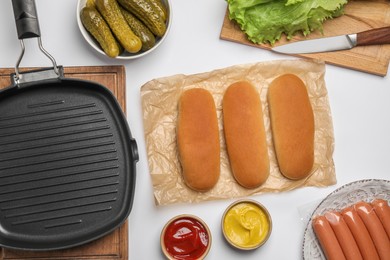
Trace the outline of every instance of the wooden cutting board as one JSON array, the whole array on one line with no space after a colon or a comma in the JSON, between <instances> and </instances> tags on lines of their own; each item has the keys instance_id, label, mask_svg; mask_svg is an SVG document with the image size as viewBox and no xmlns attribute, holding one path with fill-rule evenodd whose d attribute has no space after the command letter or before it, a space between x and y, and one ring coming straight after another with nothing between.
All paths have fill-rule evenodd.
<instances>
[{"instance_id":1,"label":"wooden cutting board","mask_svg":"<svg viewBox=\"0 0 390 260\"><path fill-rule=\"evenodd\" d=\"M128 223L126 220L125 224L106 236L87 244L69 249L43 252L38 252L20 251L0 248L0 260L29 260L33 259L46 260L58 259L65 260L74 260L78 259L93 260L123 260L128 259ZM125 68L122 66L94 66L90 67L64 67L65 77L76 78L90 80L98 82L107 87L113 92L124 112L126 112L125 89ZM10 85L10 74L14 72L13 68L0 69L0 89Z\"/></svg>"},{"instance_id":2,"label":"wooden cutting board","mask_svg":"<svg viewBox=\"0 0 390 260\"><path fill-rule=\"evenodd\" d=\"M299 41L305 39L311 39L345 34L349 34L390 25L390 1L386 0L366 1L350 1L346 6L344 15L335 19L325 21L323 33L316 31L306 37L299 35L294 36L289 42ZM293 55L299 57L311 58L324 60L326 63L348 68L373 74L383 76L387 74L390 57L390 44L384 45L357 47L350 50L325 53L305 54ZM231 41L256 47L269 50L272 46L265 44L255 44L249 41L236 22L229 20L227 10L223 23L220 35L221 39ZM288 42L285 37L275 44L275 46L282 45Z\"/></svg>"}]
</instances>

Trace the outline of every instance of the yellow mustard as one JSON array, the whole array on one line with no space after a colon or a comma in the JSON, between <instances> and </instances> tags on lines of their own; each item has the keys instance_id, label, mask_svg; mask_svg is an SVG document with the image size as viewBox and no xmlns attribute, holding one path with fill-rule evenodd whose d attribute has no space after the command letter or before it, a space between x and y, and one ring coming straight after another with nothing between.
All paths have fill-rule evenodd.
<instances>
[{"instance_id":1,"label":"yellow mustard","mask_svg":"<svg viewBox=\"0 0 390 260\"><path fill-rule=\"evenodd\" d=\"M228 210L223 221L223 226L226 237L234 244L239 247L246 248L252 248L256 247L260 244L266 239L268 234L270 230L270 223L267 215L259 206L254 203L248 202L243 202L235 205Z\"/></svg>"}]
</instances>

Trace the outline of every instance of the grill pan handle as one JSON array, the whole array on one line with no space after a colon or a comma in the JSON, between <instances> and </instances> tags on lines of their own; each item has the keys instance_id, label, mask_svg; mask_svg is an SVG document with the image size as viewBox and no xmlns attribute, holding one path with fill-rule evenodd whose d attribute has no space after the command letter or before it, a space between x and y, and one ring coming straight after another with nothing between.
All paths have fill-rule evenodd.
<instances>
[{"instance_id":1,"label":"grill pan handle","mask_svg":"<svg viewBox=\"0 0 390 260\"><path fill-rule=\"evenodd\" d=\"M12 3L14 14L17 31L21 46L21 53L17 61L15 68L15 73L12 77L12 81L15 85L19 86L25 83L29 83L33 80L34 81L38 81L40 80L61 78L63 75L58 66L55 60L43 47L40 35L40 30L36 8L35 0L12 0ZM19 66L22 59L25 51L25 47L23 39L27 39L28 38L38 38L38 44L39 48L51 61L54 67L50 70L54 72L52 73L39 74L33 75L31 72L28 74L33 76L25 78L19 71Z\"/></svg>"},{"instance_id":2,"label":"grill pan handle","mask_svg":"<svg viewBox=\"0 0 390 260\"><path fill-rule=\"evenodd\" d=\"M40 31L38 19L36 9L35 0L12 0L13 7L16 26L19 40L20 39L33 38L40 37Z\"/></svg>"}]
</instances>

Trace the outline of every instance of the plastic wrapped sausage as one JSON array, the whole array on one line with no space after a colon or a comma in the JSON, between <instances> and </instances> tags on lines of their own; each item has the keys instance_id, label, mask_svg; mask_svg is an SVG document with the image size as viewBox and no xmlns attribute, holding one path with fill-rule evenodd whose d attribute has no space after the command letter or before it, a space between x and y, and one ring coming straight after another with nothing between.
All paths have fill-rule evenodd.
<instances>
[{"instance_id":1,"label":"plastic wrapped sausage","mask_svg":"<svg viewBox=\"0 0 390 260\"><path fill-rule=\"evenodd\" d=\"M371 203L360 201L354 204L336 211L329 211L313 219L313 229L327 259L335 259L334 257L338 257L337 259L351 259L356 260L360 259L367 260L390 260L390 239L388 230L390 229L390 208L387 201L383 199L374 199ZM338 251L339 246L345 256L341 256Z\"/></svg>"},{"instance_id":2,"label":"plastic wrapped sausage","mask_svg":"<svg viewBox=\"0 0 390 260\"><path fill-rule=\"evenodd\" d=\"M362 201L355 204L354 207L357 212L363 221L368 230L372 240L373 240L375 246L378 254L381 260L390 260L390 241L380 220L377 216L372 206L368 203Z\"/></svg>"},{"instance_id":3,"label":"plastic wrapped sausage","mask_svg":"<svg viewBox=\"0 0 390 260\"><path fill-rule=\"evenodd\" d=\"M351 231L358 245L360 251L363 257L363 259L367 260L371 259L372 260L380 260L379 256L377 252L374 244L367 229L364 224L364 223L355 210L352 205L352 207L348 207L342 210L342 215L344 219Z\"/></svg>"},{"instance_id":4,"label":"plastic wrapped sausage","mask_svg":"<svg viewBox=\"0 0 390 260\"><path fill-rule=\"evenodd\" d=\"M329 223L333 230L347 260L363 260L357 244L348 226L340 213L336 211L332 211L324 214Z\"/></svg>"},{"instance_id":5,"label":"plastic wrapped sausage","mask_svg":"<svg viewBox=\"0 0 390 260\"><path fill-rule=\"evenodd\" d=\"M327 220L324 216L319 216L314 219L312 223L314 231L319 241L325 255L328 260L339 260L346 259L339 243L334 232L333 232L332 228Z\"/></svg>"},{"instance_id":6,"label":"plastic wrapped sausage","mask_svg":"<svg viewBox=\"0 0 390 260\"><path fill-rule=\"evenodd\" d=\"M388 237L390 238L390 206L389 206L387 201L382 199L375 199L375 200L371 202L371 204L374 208L375 212L382 223L386 231Z\"/></svg>"}]
</instances>

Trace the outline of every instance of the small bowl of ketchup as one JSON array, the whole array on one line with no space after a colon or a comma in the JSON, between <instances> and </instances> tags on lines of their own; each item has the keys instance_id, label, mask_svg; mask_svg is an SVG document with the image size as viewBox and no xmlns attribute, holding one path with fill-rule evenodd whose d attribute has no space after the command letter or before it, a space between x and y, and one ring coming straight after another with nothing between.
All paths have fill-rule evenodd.
<instances>
[{"instance_id":1,"label":"small bowl of ketchup","mask_svg":"<svg viewBox=\"0 0 390 260\"><path fill-rule=\"evenodd\" d=\"M211 247L211 242L212 240L210 230L204 221L193 215L189 215L178 215L167 222L161 233L161 247L164 254L170 260L178 259L183 260L187 260L204 259Z\"/></svg>"}]
</instances>

